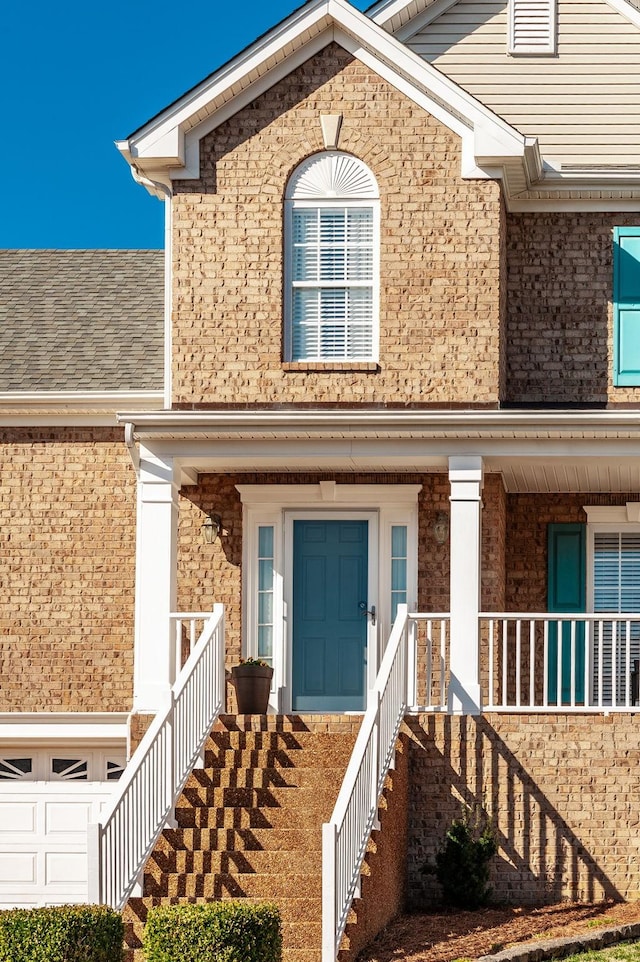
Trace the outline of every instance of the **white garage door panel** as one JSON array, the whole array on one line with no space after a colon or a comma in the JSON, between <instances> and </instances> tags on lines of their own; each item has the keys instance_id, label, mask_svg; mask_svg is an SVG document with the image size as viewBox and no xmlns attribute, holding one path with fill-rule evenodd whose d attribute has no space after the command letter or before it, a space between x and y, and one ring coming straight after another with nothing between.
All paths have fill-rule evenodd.
<instances>
[{"instance_id":1,"label":"white garage door panel","mask_svg":"<svg viewBox=\"0 0 640 962\"><path fill-rule=\"evenodd\" d=\"M45 832L50 838L59 835L64 835L76 837L85 837L87 826L91 820L92 802L88 800L66 800L53 802L49 801L45 802Z\"/></svg>"},{"instance_id":2,"label":"white garage door panel","mask_svg":"<svg viewBox=\"0 0 640 962\"><path fill-rule=\"evenodd\" d=\"M0 885L14 885L28 883L35 885L37 876L36 868L37 862L37 852L33 851L17 852L0 852Z\"/></svg>"},{"instance_id":3,"label":"white garage door panel","mask_svg":"<svg viewBox=\"0 0 640 962\"><path fill-rule=\"evenodd\" d=\"M45 880L48 885L84 885L85 889L87 884L87 858L86 851L76 853L66 852L48 852L45 856Z\"/></svg>"},{"instance_id":4,"label":"white garage door panel","mask_svg":"<svg viewBox=\"0 0 640 962\"><path fill-rule=\"evenodd\" d=\"M30 800L28 801L0 802L0 840L4 840L6 836L13 836L17 833L33 833L36 828L36 803Z\"/></svg>"},{"instance_id":5,"label":"white garage door panel","mask_svg":"<svg viewBox=\"0 0 640 962\"><path fill-rule=\"evenodd\" d=\"M86 826L98 818L102 805L110 796L114 786L103 783L64 783L16 781L0 785L0 820L3 830L0 834L0 908L18 906L29 907L87 901L87 877Z\"/></svg>"}]
</instances>

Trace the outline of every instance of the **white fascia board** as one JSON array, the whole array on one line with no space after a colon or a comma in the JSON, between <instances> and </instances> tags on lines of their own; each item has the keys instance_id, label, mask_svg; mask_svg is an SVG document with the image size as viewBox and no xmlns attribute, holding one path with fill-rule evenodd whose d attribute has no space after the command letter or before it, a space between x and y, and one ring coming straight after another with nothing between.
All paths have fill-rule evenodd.
<instances>
[{"instance_id":1,"label":"white fascia board","mask_svg":"<svg viewBox=\"0 0 640 962\"><path fill-rule=\"evenodd\" d=\"M199 178L200 150L200 140L223 123L224 123L266 91L282 80L290 73L329 44L336 37L333 25L321 32L289 55L264 75L242 90L205 120L189 130L185 136L185 158L184 167L170 171L170 179L195 179Z\"/></svg>"},{"instance_id":2,"label":"white fascia board","mask_svg":"<svg viewBox=\"0 0 640 962\"><path fill-rule=\"evenodd\" d=\"M385 28L395 20L399 19L403 26L406 22L408 17L407 10L411 5L411 0L380 0L381 1L368 9L367 14L375 23Z\"/></svg>"},{"instance_id":3,"label":"white fascia board","mask_svg":"<svg viewBox=\"0 0 640 962\"><path fill-rule=\"evenodd\" d=\"M119 423L132 423L136 436L152 439L169 435L173 438L190 437L206 431L223 434L268 431L279 437L295 436L302 432L335 432L342 435L365 430L458 433L461 437L511 435L516 430L525 436L538 437L552 431L571 437L580 432L589 432L601 437L615 436L617 432L630 432L634 438L640 430L640 411L573 411L499 410L485 411L473 409L457 411L379 411L363 410L327 411L319 410L184 412L143 412L121 413L117 415Z\"/></svg>"},{"instance_id":4,"label":"white fascia board","mask_svg":"<svg viewBox=\"0 0 640 962\"><path fill-rule=\"evenodd\" d=\"M327 14L330 0L315 0L298 9L291 16L204 81L166 110L138 130L127 140L119 143L126 144L134 160L139 157L152 155L153 144L167 143L165 139L171 131L190 123L193 117L201 113L207 113L210 103L230 92L250 74L305 32L314 28Z\"/></svg>"},{"instance_id":5,"label":"white fascia board","mask_svg":"<svg viewBox=\"0 0 640 962\"><path fill-rule=\"evenodd\" d=\"M0 713L0 742L5 743L9 741L45 741L58 742L62 741L111 742L127 742L128 713L88 713L52 712L30 713L10 712L12 713Z\"/></svg>"},{"instance_id":6,"label":"white fascia board","mask_svg":"<svg viewBox=\"0 0 640 962\"><path fill-rule=\"evenodd\" d=\"M0 393L0 426L34 426L41 425L72 426L117 426L116 412L124 405L140 405L149 410L162 410L164 405L164 395L162 391L64 392L6 392Z\"/></svg>"},{"instance_id":7,"label":"white fascia board","mask_svg":"<svg viewBox=\"0 0 640 962\"><path fill-rule=\"evenodd\" d=\"M626 0L607 0L608 4L621 15L631 23L640 29L640 11Z\"/></svg>"},{"instance_id":8,"label":"white fascia board","mask_svg":"<svg viewBox=\"0 0 640 962\"><path fill-rule=\"evenodd\" d=\"M160 158L154 153L154 144L166 144L171 131L189 130L184 147L185 168L174 167L171 177L198 177L199 153L197 146L200 139L292 70L300 62L330 41L332 22L334 39L460 136L476 127L481 128L485 139L490 137L493 154L508 158L524 155L525 137L447 77L343 0L318 0L297 12L282 25L209 80L151 126L143 129L127 142L123 154L149 177L150 162L157 167ZM286 44L291 50L285 58L276 56ZM264 71L265 64L275 56L279 63ZM248 85L246 79L254 71L259 79ZM220 108L212 110L210 104L221 100ZM203 114L201 122L193 120Z\"/></svg>"},{"instance_id":9,"label":"white fascia board","mask_svg":"<svg viewBox=\"0 0 640 962\"><path fill-rule=\"evenodd\" d=\"M413 0L382 0L369 10L368 14L378 25L385 26L398 17L402 26L394 32L399 39L406 40L420 29L437 18L443 10L439 7L441 2L446 4L445 9L455 4L458 0L437 0L431 3L423 0L426 10L411 17L405 12L412 6ZM626 0L605 0L609 5L631 23L640 28L640 11Z\"/></svg>"},{"instance_id":10,"label":"white fascia board","mask_svg":"<svg viewBox=\"0 0 640 962\"><path fill-rule=\"evenodd\" d=\"M409 19L400 27L394 31L394 37L406 44L412 37L446 12L458 2L458 0L433 0L433 2L428 3L423 11L419 14Z\"/></svg>"}]
</instances>

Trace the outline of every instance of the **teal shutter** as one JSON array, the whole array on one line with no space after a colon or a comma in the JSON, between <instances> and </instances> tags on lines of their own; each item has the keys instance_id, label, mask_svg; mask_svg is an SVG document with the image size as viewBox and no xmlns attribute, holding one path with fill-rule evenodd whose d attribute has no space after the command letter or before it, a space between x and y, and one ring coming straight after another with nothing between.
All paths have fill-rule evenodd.
<instances>
[{"instance_id":1,"label":"teal shutter","mask_svg":"<svg viewBox=\"0 0 640 962\"><path fill-rule=\"evenodd\" d=\"M579 523L548 524L548 582L547 605L549 613L581 613L586 611L586 525ZM551 704L569 704L571 700L571 624L563 625L559 653L557 624L550 624L549 629L548 666L548 697ZM576 631L575 697L576 703L584 702L585 631L583 624L579 624ZM562 658L560 701L557 692L558 669L558 657Z\"/></svg>"},{"instance_id":2,"label":"teal shutter","mask_svg":"<svg viewBox=\"0 0 640 962\"><path fill-rule=\"evenodd\" d=\"M614 385L619 386L640 386L640 227L618 227L614 231L613 266L614 270L613 289L614 359Z\"/></svg>"}]
</instances>

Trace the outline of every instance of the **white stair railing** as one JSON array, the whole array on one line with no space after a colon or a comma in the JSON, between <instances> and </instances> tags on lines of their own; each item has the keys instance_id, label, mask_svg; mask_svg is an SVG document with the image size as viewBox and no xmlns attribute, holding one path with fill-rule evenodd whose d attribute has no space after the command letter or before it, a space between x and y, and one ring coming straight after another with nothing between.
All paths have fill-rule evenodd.
<instances>
[{"instance_id":1,"label":"white stair railing","mask_svg":"<svg viewBox=\"0 0 640 962\"><path fill-rule=\"evenodd\" d=\"M361 869L371 831L377 826L378 804L387 774L393 762L397 737L407 706L407 667L408 607L399 604L397 615L373 690L369 692L369 702L330 821L323 825L322 848L322 962L335 962L353 898L358 897Z\"/></svg>"},{"instance_id":2,"label":"white stair railing","mask_svg":"<svg viewBox=\"0 0 640 962\"><path fill-rule=\"evenodd\" d=\"M157 840L167 823L216 719L224 709L225 699L224 640L224 610L222 605L215 605L202 633L171 691L170 705L165 712L157 715L128 765L119 783L114 797L98 823L88 826L89 882L89 901L122 909L133 892L141 872Z\"/></svg>"}]
</instances>

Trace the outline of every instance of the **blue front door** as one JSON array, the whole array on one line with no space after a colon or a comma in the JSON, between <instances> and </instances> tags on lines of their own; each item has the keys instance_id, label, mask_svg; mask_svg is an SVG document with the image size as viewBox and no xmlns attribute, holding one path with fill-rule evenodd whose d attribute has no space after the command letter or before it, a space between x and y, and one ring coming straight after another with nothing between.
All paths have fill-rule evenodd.
<instances>
[{"instance_id":1,"label":"blue front door","mask_svg":"<svg viewBox=\"0 0 640 962\"><path fill-rule=\"evenodd\" d=\"M293 545L293 680L292 707L294 711L331 711L364 710L366 687L367 617L359 605L367 602L368 570L368 521L294 520Z\"/></svg>"}]
</instances>

